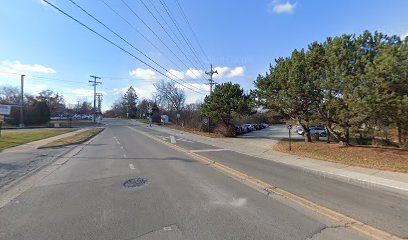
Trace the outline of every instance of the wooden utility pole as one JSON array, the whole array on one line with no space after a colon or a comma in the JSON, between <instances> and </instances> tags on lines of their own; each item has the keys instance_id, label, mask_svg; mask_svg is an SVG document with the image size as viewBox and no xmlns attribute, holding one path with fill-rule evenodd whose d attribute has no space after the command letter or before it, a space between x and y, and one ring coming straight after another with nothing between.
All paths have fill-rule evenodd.
<instances>
[{"instance_id":1,"label":"wooden utility pole","mask_svg":"<svg viewBox=\"0 0 408 240\"><path fill-rule=\"evenodd\" d=\"M96 121L96 117L97 113L96 115L97 110L96 105L96 86L100 84L102 84L102 82L97 82L97 79L102 79L99 77L90 75L92 76L89 77L93 78L93 80L89 80L89 81L94 88L94 95L93 112L94 113L93 120L94 124Z\"/></svg>"},{"instance_id":2,"label":"wooden utility pole","mask_svg":"<svg viewBox=\"0 0 408 240\"><path fill-rule=\"evenodd\" d=\"M218 72L216 69L214 72L213 67L211 63L210 68L210 72L204 72L211 77L207 80L209 80L210 90L210 95L211 95L213 90L213 86L215 83L215 81L213 79L213 74L218 74ZM211 133L211 119L212 118L208 117L208 132Z\"/></svg>"}]
</instances>

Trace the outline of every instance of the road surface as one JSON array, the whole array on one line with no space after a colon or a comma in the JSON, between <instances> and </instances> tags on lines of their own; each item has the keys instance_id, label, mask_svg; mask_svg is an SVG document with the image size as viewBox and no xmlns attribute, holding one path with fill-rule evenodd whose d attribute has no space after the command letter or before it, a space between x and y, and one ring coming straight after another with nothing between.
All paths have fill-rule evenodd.
<instances>
[{"instance_id":1,"label":"road surface","mask_svg":"<svg viewBox=\"0 0 408 240\"><path fill-rule=\"evenodd\" d=\"M107 120L107 129L64 163L24 192L13 197L9 203L0 208L0 239L116 239L121 240L142 239L380 239L389 233L402 238L408 236L408 197L403 194L388 192L326 179L272 162L213 147L186 139L167 136L139 124L135 125L123 120ZM186 151L221 163L261 180L275 185L332 211L325 216L315 208L309 208L284 196L268 194L250 184L207 165ZM356 227L349 227L357 220L365 223L369 226L386 232L365 232ZM352 217L350 222L343 222L329 217L336 213ZM169 144L185 149L185 152L172 148ZM126 182L137 186L125 187Z\"/></svg>"}]
</instances>

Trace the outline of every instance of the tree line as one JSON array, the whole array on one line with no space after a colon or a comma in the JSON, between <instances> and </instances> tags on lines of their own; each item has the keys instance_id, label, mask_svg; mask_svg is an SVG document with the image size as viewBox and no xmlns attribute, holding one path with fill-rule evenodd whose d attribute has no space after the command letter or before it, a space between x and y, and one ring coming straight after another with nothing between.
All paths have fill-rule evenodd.
<instances>
[{"instance_id":1,"label":"tree line","mask_svg":"<svg viewBox=\"0 0 408 240\"><path fill-rule=\"evenodd\" d=\"M155 83L154 86L156 90L153 94L151 99L144 99L140 100L134 88L131 85L124 94L118 99L114 103L109 110L104 113L104 116L109 117L134 118L145 119L150 116L154 123L161 123L161 115L165 115L169 116L170 121L185 126L195 128L200 124L201 118L198 111L200 104L185 104L186 96L184 90L173 82L166 82L162 80ZM183 118L177 119L177 114Z\"/></svg>"},{"instance_id":2,"label":"tree line","mask_svg":"<svg viewBox=\"0 0 408 240\"><path fill-rule=\"evenodd\" d=\"M56 116L73 116L74 114L85 115L89 115L93 114L92 103L85 101L78 101L78 103L74 105L66 104L63 96L51 90L47 89L38 93L38 95L24 94L24 123L28 125L35 125L44 124L50 121L50 118ZM21 94L19 88L11 86L0 86L0 104L13 105L10 116L7 120L8 124L17 125L20 123L20 107L19 109Z\"/></svg>"},{"instance_id":3,"label":"tree line","mask_svg":"<svg viewBox=\"0 0 408 240\"><path fill-rule=\"evenodd\" d=\"M403 40L396 36L388 36L382 33L366 31L360 34L346 34L335 37L329 37L323 42L312 42L306 49L294 50L290 56L277 58L264 75L259 75L254 82L255 90L246 92L239 85L229 82L216 85L213 93L205 97L204 103L185 105L186 96L182 88L173 83L160 81L155 84L156 91L152 99L139 102L136 93L134 98L128 92L113 106L112 111L116 111L118 116L142 117L147 115L145 109L147 104L155 105L156 114L168 114L172 122L177 122L176 115L182 115L182 123L203 131L213 131L220 127L222 133L227 136L234 136L234 126L245 121L270 121L287 119L301 126L305 132L305 141L311 142L310 126L321 125L327 128L332 138L345 145L349 145L354 141L361 144L370 143L380 132L387 133L395 133L400 147L408 144L408 38ZM212 120L210 125L208 119Z\"/></svg>"},{"instance_id":4,"label":"tree line","mask_svg":"<svg viewBox=\"0 0 408 240\"><path fill-rule=\"evenodd\" d=\"M400 145L407 144L408 126L408 38L402 40L397 36L388 36L379 32L373 32L366 31L359 35L347 34L336 37L329 37L323 43L314 42L309 45L307 49L294 50L290 56L278 58L265 75L259 75L255 82L257 99L260 105L277 112L300 125L305 131L305 141L311 141L309 129L311 125L324 125L337 140L346 145L350 145L351 136L358 135L361 142L367 137L372 137L375 131L381 129L387 131L391 129L397 129L398 141Z\"/></svg>"}]
</instances>

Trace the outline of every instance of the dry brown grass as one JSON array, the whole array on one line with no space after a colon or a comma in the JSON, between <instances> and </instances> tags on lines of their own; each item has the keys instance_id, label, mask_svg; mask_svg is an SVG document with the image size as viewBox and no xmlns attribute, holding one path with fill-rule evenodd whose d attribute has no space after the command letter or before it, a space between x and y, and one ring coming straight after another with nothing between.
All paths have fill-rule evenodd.
<instances>
[{"instance_id":1,"label":"dry brown grass","mask_svg":"<svg viewBox=\"0 0 408 240\"><path fill-rule=\"evenodd\" d=\"M214 138L223 138L225 137L221 134L215 133L211 133L199 131L195 129L192 129L183 127L176 125L166 125L166 127L167 127L178 130L187 132L198 135Z\"/></svg>"},{"instance_id":2,"label":"dry brown grass","mask_svg":"<svg viewBox=\"0 0 408 240\"><path fill-rule=\"evenodd\" d=\"M81 143L86 140L91 138L95 136L104 130L104 128L92 128L76 134L72 136L60 139L52 142L40 147L41 148L59 147L69 145Z\"/></svg>"},{"instance_id":3,"label":"dry brown grass","mask_svg":"<svg viewBox=\"0 0 408 240\"><path fill-rule=\"evenodd\" d=\"M288 146L288 141L284 140L276 144L273 149L277 151L288 153L300 156L322 160L354 166L358 166L362 167L399 172L408 173L408 150L395 147L359 146L345 147L335 143L328 144L321 142L306 143L297 141L292 143L292 151L289 151Z\"/></svg>"}]
</instances>

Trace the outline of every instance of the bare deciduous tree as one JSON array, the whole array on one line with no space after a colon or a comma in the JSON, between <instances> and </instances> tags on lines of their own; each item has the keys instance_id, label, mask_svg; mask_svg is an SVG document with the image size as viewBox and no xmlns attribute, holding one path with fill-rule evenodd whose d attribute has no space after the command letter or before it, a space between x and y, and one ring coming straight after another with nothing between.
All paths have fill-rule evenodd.
<instances>
[{"instance_id":1,"label":"bare deciduous tree","mask_svg":"<svg viewBox=\"0 0 408 240\"><path fill-rule=\"evenodd\" d=\"M157 101L161 106L169 111L175 111L179 113L180 111L183 107L186 99L186 95L183 89L182 89L172 82L166 82L163 80L154 84L154 85L156 89L155 97Z\"/></svg>"},{"instance_id":2,"label":"bare deciduous tree","mask_svg":"<svg viewBox=\"0 0 408 240\"><path fill-rule=\"evenodd\" d=\"M5 104L19 104L20 92L19 88L11 86L1 86L0 89L0 103Z\"/></svg>"}]
</instances>

